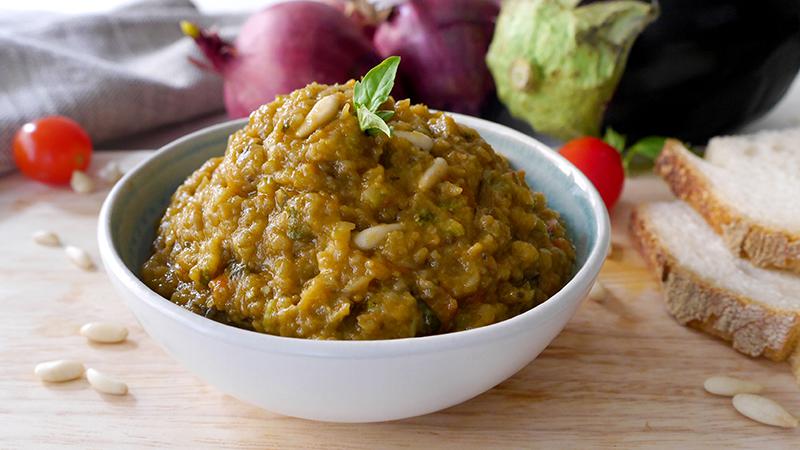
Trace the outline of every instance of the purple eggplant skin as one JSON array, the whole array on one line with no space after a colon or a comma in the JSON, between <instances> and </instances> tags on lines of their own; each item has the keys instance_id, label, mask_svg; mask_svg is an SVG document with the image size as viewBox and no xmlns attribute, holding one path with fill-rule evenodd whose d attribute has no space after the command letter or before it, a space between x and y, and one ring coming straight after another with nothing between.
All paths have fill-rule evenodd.
<instances>
[{"instance_id":1,"label":"purple eggplant skin","mask_svg":"<svg viewBox=\"0 0 800 450\"><path fill-rule=\"evenodd\" d=\"M800 67L800 0L662 0L660 17L643 32L634 44L620 84L606 111L605 124L633 138L651 135L673 136L694 143L703 144L711 137L732 131L766 113L782 98L795 78Z\"/></svg>"}]
</instances>

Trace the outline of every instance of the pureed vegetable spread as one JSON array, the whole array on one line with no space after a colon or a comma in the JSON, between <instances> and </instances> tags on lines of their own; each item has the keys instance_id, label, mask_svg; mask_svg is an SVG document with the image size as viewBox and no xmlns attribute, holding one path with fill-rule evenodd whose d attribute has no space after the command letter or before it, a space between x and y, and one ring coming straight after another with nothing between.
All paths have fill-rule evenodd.
<instances>
[{"instance_id":1,"label":"pureed vegetable spread","mask_svg":"<svg viewBox=\"0 0 800 450\"><path fill-rule=\"evenodd\" d=\"M483 326L515 316L546 300L563 286L572 274L575 256L557 212L547 208L545 197L527 187L522 172L515 171L472 129L459 125L449 115L430 112L427 107L389 99L379 110L395 112L387 121L392 137L374 130L363 132L353 106L353 81L344 85L310 85L261 107L250 116L249 123L231 136L224 157L210 159L178 188L159 226L153 255L142 267L143 280L161 295L192 311L229 324L276 335L323 339L384 339L429 335ZM307 118L314 105L327 98L322 106Z\"/></svg>"}]
</instances>

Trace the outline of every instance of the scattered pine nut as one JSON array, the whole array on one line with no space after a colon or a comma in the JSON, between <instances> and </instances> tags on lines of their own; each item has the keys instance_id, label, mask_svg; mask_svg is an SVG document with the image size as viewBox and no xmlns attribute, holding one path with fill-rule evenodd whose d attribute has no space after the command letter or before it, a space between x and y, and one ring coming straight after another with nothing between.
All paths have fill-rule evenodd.
<instances>
[{"instance_id":1,"label":"scattered pine nut","mask_svg":"<svg viewBox=\"0 0 800 450\"><path fill-rule=\"evenodd\" d=\"M105 322L93 322L83 325L80 329L80 334L90 340L99 343L119 343L125 341L128 335L128 331L126 327L118 324Z\"/></svg>"},{"instance_id":2,"label":"scattered pine nut","mask_svg":"<svg viewBox=\"0 0 800 450\"><path fill-rule=\"evenodd\" d=\"M63 382L73 380L79 378L84 372L84 367L81 362L73 360L55 360L37 364L34 370L35 375L43 381L50 382Z\"/></svg>"},{"instance_id":3,"label":"scattered pine nut","mask_svg":"<svg viewBox=\"0 0 800 450\"><path fill-rule=\"evenodd\" d=\"M413 145L422 149L426 151L430 150L433 146L434 142L430 137L422 133L415 131L395 131L394 134L398 137L404 139L408 141Z\"/></svg>"},{"instance_id":4,"label":"scattered pine nut","mask_svg":"<svg viewBox=\"0 0 800 450\"><path fill-rule=\"evenodd\" d=\"M436 157L430 167L423 173L418 182L418 188L423 191L431 188L437 184L447 173L448 167L446 160L440 157Z\"/></svg>"},{"instance_id":5,"label":"scattered pine nut","mask_svg":"<svg viewBox=\"0 0 800 450\"><path fill-rule=\"evenodd\" d=\"M596 301L604 300L609 294L603 283L598 279L597 279L591 289L589 293L589 298Z\"/></svg>"},{"instance_id":6,"label":"scattered pine nut","mask_svg":"<svg viewBox=\"0 0 800 450\"><path fill-rule=\"evenodd\" d=\"M794 428L798 426L798 419L786 411L781 405L774 401L765 397L758 395L745 393L735 395L732 400L733 405L736 410L743 415L757 422L773 426L787 428Z\"/></svg>"},{"instance_id":7,"label":"scattered pine nut","mask_svg":"<svg viewBox=\"0 0 800 450\"><path fill-rule=\"evenodd\" d=\"M712 394L722 396L734 396L738 394L755 394L760 393L764 387L757 383L748 381L726 376L713 376L704 381L704 387L706 391Z\"/></svg>"},{"instance_id":8,"label":"scattered pine nut","mask_svg":"<svg viewBox=\"0 0 800 450\"><path fill-rule=\"evenodd\" d=\"M71 261L77 266L85 270L89 271L93 270L95 266L89 254L84 250L78 247L72 246L65 246L65 252L70 261Z\"/></svg>"},{"instance_id":9,"label":"scattered pine nut","mask_svg":"<svg viewBox=\"0 0 800 450\"><path fill-rule=\"evenodd\" d=\"M56 247L61 245L61 241L57 234L51 231L42 230L38 230L33 233L32 237L35 242L40 245Z\"/></svg>"},{"instance_id":10,"label":"scattered pine nut","mask_svg":"<svg viewBox=\"0 0 800 450\"><path fill-rule=\"evenodd\" d=\"M334 119L339 109L340 103L339 95L333 94L321 99L314 105L306 116L303 123L299 128L296 133L298 137L304 138L310 135L319 128L325 125L329 122Z\"/></svg>"},{"instance_id":11,"label":"scattered pine nut","mask_svg":"<svg viewBox=\"0 0 800 450\"><path fill-rule=\"evenodd\" d=\"M356 247L362 250L370 250L376 248L380 243L384 241L390 232L400 230L403 228L403 224L380 224L365 229L355 234L353 241Z\"/></svg>"},{"instance_id":12,"label":"scattered pine nut","mask_svg":"<svg viewBox=\"0 0 800 450\"><path fill-rule=\"evenodd\" d=\"M78 193L82 194L91 193L94 189L94 182L84 171L76 170L72 172L70 183L73 190Z\"/></svg>"},{"instance_id":13,"label":"scattered pine nut","mask_svg":"<svg viewBox=\"0 0 800 450\"><path fill-rule=\"evenodd\" d=\"M92 368L86 369L86 376L89 383L96 391L106 394L115 395L125 395L128 391L128 387L126 383L111 377Z\"/></svg>"},{"instance_id":14,"label":"scattered pine nut","mask_svg":"<svg viewBox=\"0 0 800 450\"><path fill-rule=\"evenodd\" d=\"M99 170L97 174L100 179L107 183L112 185L118 181L122 177L123 173L120 168L117 162L111 161L104 166Z\"/></svg>"}]
</instances>

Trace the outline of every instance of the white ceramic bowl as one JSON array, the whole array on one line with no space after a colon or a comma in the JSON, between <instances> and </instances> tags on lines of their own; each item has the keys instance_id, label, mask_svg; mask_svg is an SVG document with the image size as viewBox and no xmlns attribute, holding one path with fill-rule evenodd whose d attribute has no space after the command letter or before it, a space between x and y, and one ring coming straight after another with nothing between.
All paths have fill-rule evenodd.
<instances>
[{"instance_id":1,"label":"white ceramic bowl","mask_svg":"<svg viewBox=\"0 0 800 450\"><path fill-rule=\"evenodd\" d=\"M107 274L149 335L184 366L223 392L276 413L316 420L343 422L367 422L393 420L429 413L461 403L495 386L529 364L564 327L590 289L602 265L609 243L609 220L602 201L590 182L571 164L533 138L489 121L453 114L460 123L473 127L517 168L525 170L529 184L546 195L551 206L561 213L577 249L577 273L561 291L539 306L514 318L478 329L426 337L378 341L324 341L279 337L226 326L192 313L172 303L150 290L138 277L142 262L150 255L156 224L176 187L209 157L223 154L229 134L246 123L242 120L218 125L193 133L164 147L124 176L107 197L100 214L98 236L100 252Z\"/></svg>"}]
</instances>

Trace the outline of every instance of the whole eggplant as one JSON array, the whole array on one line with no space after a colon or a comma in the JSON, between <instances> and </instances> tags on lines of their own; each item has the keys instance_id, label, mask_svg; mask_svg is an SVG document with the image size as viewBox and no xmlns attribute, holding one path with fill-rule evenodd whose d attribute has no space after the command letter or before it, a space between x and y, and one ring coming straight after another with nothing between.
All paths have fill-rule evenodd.
<instances>
[{"instance_id":1,"label":"whole eggplant","mask_svg":"<svg viewBox=\"0 0 800 450\"><path fill-rule=\"evenodd\" d=\"M662 0L660 17L640 34L632 49L619 86L605 112L605 124L632 137L651 135L675 136L690 142L703 143L711 137L730 131L764 114L779 101L789 88L800 67L800 0Z\"/></svg>"}]
</instances>

